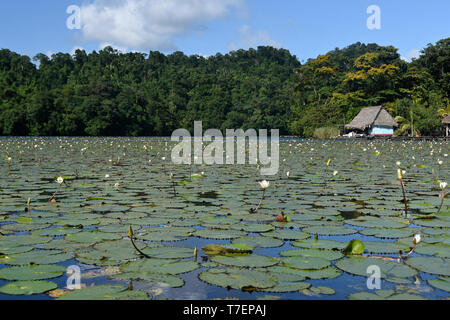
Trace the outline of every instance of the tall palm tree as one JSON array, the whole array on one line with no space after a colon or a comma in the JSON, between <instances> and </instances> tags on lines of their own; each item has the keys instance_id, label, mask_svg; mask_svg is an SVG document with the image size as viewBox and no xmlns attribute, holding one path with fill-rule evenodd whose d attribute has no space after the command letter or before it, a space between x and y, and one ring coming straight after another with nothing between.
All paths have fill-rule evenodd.
<instances>
[{"instance_id":1,"label":"tall palm tree","mask_svg":"<svg viewBox=\"0 0 450 320\"><path fill-rule=\"evenodd\" d=\"M399 116L395 117L395 121L400 124L400 128L396 131L397 135L405 135L409 133L411 137L418 135L420 135L420 132L418 131L414 125L414 121L413 112L414 111L410 110L410 118L408 119L401 116Z\"/></svg>"}]
</instances>

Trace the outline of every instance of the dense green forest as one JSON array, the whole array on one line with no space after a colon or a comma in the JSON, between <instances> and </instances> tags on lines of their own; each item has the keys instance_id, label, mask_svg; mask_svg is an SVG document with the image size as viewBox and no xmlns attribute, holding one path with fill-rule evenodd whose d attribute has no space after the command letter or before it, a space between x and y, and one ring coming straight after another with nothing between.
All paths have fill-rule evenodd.
<instances>
[{"instance_id":1,"label":"dense green forest","mask_svg":"<svg viewBox=\"0 0 450 320\"><path fill-rule=\"evenodd\" d=\"M75 54L56 53L51 58L41 53L31 59L6 49L0 50L0 135L129 136L169 136L177 128L192 129L194 120L203 120L203 128L279 128L281 133L312 137L317 128L328 127L343 128L363 107L383 104L401 125L397 134L437 135L442 132L442 115L450 112L450 37L426 47L419 58L409 63L402 60L395 47L356 43L342 49L336 49L303 64L287 50L268 47L235 51L206 58L198 55L187 56L180 52L167 55L158 52L121 54L110 47L89 54L78 49Z\"/></svg>"}]
</instances>

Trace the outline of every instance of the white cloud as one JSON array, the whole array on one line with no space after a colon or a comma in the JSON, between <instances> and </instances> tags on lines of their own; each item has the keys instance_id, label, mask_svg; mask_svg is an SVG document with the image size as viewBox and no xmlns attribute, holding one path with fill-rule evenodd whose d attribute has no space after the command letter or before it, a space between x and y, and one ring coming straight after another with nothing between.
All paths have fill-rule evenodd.
<instances>
[{"instance_id":1,"label":"white cloud","mask_svg":"<svg viewBox=\"0 0 450 320\"><path fill-rule=\"evenodd\" d=\"M203 23L226 17L232 9L240 6L243 0L108 0L93 0L94 2L85 4L81 8L81 30L85 40L113 44L120 47L144 50L157 50L166 51L175 49L174 38L183 36L206 29Z\"/></svg>"},{"instance_id":2,"label":"white cloud","mask_svg":"<svg viewBox=\"0 0 450 320\"><path fill-rule=\"evenodd\" d=\"M410 50L407 54L407 58L411 59L410 60L419 58L420 54L421 56L421 51L417 49L412 49L414 50Z\"/></svg>"},{"instance_id":3,"label":"white cloud","mask_svg":"<svg viewBox=\"0 0 450 320\"><path fill-rule=\"evenodd\" d=\"M127 53L128 49L127 47L119 46L116 45L112 43L106 42L102 42L101 44L100 42L99 49L101 50L105 49L104 48L109 46L121 53Z\"/></svg>"},{"instance_id":4,"label":"white cloud","mask_svg":"<svg viewBox=\"0 0 450 320\"><path fill-rule=\"evenodd\" d=\"M70 52L70 53L72 56L75 55L76 51L79 50L84 50L84 48L79 46L74 46L76 47L73 47L71 51Z\"/></svg>"},{"instance_id":5,"label":"white cloud","mask_svg":"<svg viewBox=\"0 0 450 320\"><path fill-rule=\"evenodd\" d=\"M255 48L259 46L271 46L277 48L281 48L281 44L272 39L270 35L265 31L254 31L247 25L243 25L239 30L239 40L231 42L228 46L228 50L246 49L251 48Z\"/></svg>"}]
</instances>

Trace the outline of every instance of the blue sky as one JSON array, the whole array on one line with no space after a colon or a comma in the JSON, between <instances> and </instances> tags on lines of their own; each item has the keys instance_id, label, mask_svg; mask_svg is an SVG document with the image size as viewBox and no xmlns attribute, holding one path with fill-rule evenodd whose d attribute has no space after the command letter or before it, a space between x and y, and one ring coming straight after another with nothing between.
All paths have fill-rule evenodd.
<instances>
[{"instance_id":1,"label":"blue sky","mask_svg":"<svg viewBox=\"0 0 450 320\"><path fill-rule=\"evenodd\" d=\"M40 53L71 52L74 48L81 47L88 51L97 50L108 44L125 51L143 51L157 50L167 53L179 50L189 54L213 55L218 52L225 53L233 49L270 45L288 49L302 61L338 47L344 47L358 41L366 43L395 46L403 57L411 57L428 44L450 36L450 0L421 1L415 0L347 0L343 1L327 0L127 0L41 0L37 1L21 0L3 0L0 5L0 48L5 48L31 56ZM371 4L379 6L381 14L381 30L368 30L366 23L370 15L366 11ZM70 15L65 12L71 4L81 7L80 30L67 29L66 22Z\"/></svg>"}]
</instances>

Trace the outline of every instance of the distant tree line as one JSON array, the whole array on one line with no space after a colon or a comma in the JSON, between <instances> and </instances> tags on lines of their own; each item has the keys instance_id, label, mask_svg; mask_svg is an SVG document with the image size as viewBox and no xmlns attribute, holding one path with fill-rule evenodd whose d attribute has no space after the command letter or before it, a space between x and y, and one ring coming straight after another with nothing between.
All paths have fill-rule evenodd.
<instances>
[{"instance_id":1,"label":"distant tree line","mask_svg":"<svg viewBox=\"0 0 450 320\"><path fill-rule=\"evenodd\" d=\"M343 128L363 107L383 104L401 125L397 133L431 135L442 133L442 115L450 112L450 37L427 46L418 58L409 63L402 60L395 47L356 43L345 48L334 50L302 64L288 50L269 47L234 51L205 58L197 55L187 56L181 52L165 55L159 52L141 53L119 53L110 47L88 54L82 50L77 50L74 55L58 53L49 57L40 53L31 59L6 49L0 50L0 135L41 136L168 136L177 128L193 129L194 120L203 120L203 128L217 128L223 130L227 128L279 128L281 133L311 137L316 129L324 127Z\"/></svg>"}]
</instances>

